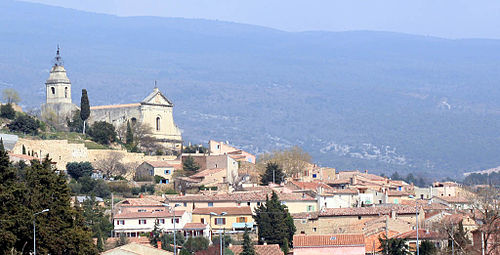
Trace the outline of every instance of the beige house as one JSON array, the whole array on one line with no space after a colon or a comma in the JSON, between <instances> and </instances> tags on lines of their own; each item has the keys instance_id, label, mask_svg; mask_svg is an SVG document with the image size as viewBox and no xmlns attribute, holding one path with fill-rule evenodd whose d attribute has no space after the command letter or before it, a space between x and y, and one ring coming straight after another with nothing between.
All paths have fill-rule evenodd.
<instances>
[{"instance_id":1,"label":"beige house","mask_svg":"<svg viewBox=\"0 0 500 255\"><path fill-rule=\"evenodd\" d=\"M247 207L222 207L200 208L195 208L192 212L192 222L197 223L208 224L212 232L223 231L226 233L234 233L243 232L245 228L254 229L254 221L252 215L252 211L250 207L246 206Z\"/></svg>"},{"instance_id":2,"label":"beige house","mask_svg":"<svg viewBox=\"0 0 500 255\"><path fill-rule=\"evenodd\" d=\"M164 179L159 182L163 184L170 184L173 180L173 175L175 171L182 168L182 166L179 161L144 161L135 171L140 175L159 176Z\"/></svg>"}]
</instances>

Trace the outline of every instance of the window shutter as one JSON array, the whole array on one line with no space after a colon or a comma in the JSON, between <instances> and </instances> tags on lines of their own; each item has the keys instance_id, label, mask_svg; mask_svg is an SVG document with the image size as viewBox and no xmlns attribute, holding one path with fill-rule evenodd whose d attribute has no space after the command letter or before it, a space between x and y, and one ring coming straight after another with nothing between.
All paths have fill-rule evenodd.
<instances>
[{"instance_id":1,"label":"window shutter","mask_svg":"<svg viewBox=\"0 0 500 255\"><path fill-rule=\"evenodd\" d=\"M224 218L222 218L222 224L225 225L226 223L226 219Z\"/></svg>"}]
</instances>

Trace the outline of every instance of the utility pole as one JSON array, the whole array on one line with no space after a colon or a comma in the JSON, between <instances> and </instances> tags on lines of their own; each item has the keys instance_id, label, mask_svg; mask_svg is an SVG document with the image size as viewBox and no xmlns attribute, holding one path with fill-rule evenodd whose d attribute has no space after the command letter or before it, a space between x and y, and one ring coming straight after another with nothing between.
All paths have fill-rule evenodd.
<instances>
[{"instance_id":1,"label":"utility pole","mask_svg":"<svg viewBox=\"0 0 500 255\"><path fill-rule=\"evenodd\" d=\"M484 233L485 232L481 231L481 245L482 255L485 255L485 250L484 237Z\"/></svg>"},{"instance_id":2,"label":"utility pole","mask_svg":"<svg viewBox=\"0 0 500 255\"><path fill-rule=\"evenodd\" d=\"M275 184L276 183L275 180L275 171L273 168L273 183Z\"/></svg>"}]
</instances>

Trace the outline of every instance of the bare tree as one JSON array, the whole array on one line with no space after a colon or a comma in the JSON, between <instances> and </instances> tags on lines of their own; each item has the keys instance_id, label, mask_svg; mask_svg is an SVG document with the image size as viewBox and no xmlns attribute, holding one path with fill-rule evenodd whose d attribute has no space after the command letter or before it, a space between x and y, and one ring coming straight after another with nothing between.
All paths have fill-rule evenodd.
<instances>
[{"instance_id":1,"label":"bare tree","mask_svg":"<svg viewBox=\"0 0 500 255\"><path fill-rule=\"evenodd\" d=\"M480 223L480 228L478 229L482 232L485 254L492 255L497 254L500 249L500 212L499 189L494 187L488 187L479 191L473 200L473 210L474 212L473 217L475 221Z\"/></svg>"},{"instance_id":2,"label":"bare tree","mask_svg":"<svg viewBox=\"0 0 500 255\"><path fill-rule=\"evenodd\" d=\"M5 102L9 104L13 104L14 103L16 104L20 102L20 98L18 93L15 89L11 88L7 88L2 91L2 97Z\"/></svg>"},{"instance_id":3,"label":"bare tree","mask_svg":"<svg viewBox=\"0 0 500 255\"><path fill-rule=\"evenodd\" d=\"M263 154L259 156L258 168L263 171L267 162L272 162L276 163L281 166L285 173L289 176L293 176L297 174L307 168L311 163L312 157L307 153L297 146L292 147L292 148L280 151L274 151L270 153Z\"/></svg>"},{"instance_id":4,"label":"bare tree","mask_svg":"<svg viewBox=\"0 0 500 255\"><path fill-rule=\"evenodd\" d=\"M110 152L107 157L99 160L93 163L94 168L102 171L105 176L109 178L109 177L114 176L123 175L128 172L127 171L127 167L120 161L123 159L124 155L120 153L116 152Z\"/></svg>"}]
</instances>

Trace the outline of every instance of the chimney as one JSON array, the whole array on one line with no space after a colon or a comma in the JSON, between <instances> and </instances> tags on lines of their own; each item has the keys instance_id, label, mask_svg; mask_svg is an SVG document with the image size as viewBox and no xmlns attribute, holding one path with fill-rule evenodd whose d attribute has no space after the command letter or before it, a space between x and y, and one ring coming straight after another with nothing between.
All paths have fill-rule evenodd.
<instances>
[{"instance_id":1,"label":"chimney","mask_svg":"<svg viewBox=\"0 0 500 255\"><path fill-rule=\"evenodd\" d=\"M162 248L162 242L161 241L157 241L157 248L161 250Z\"/></svg>"},{"instance_id":2,"label":"chimney","mask_svg":"<svg viewBox=\"0 0 500 255\"><path fill-rule=\"evenodd\" d=\"M139 198L143 198L143 194L141 194L140 193Z\"/></svg>"}]
</instances>

